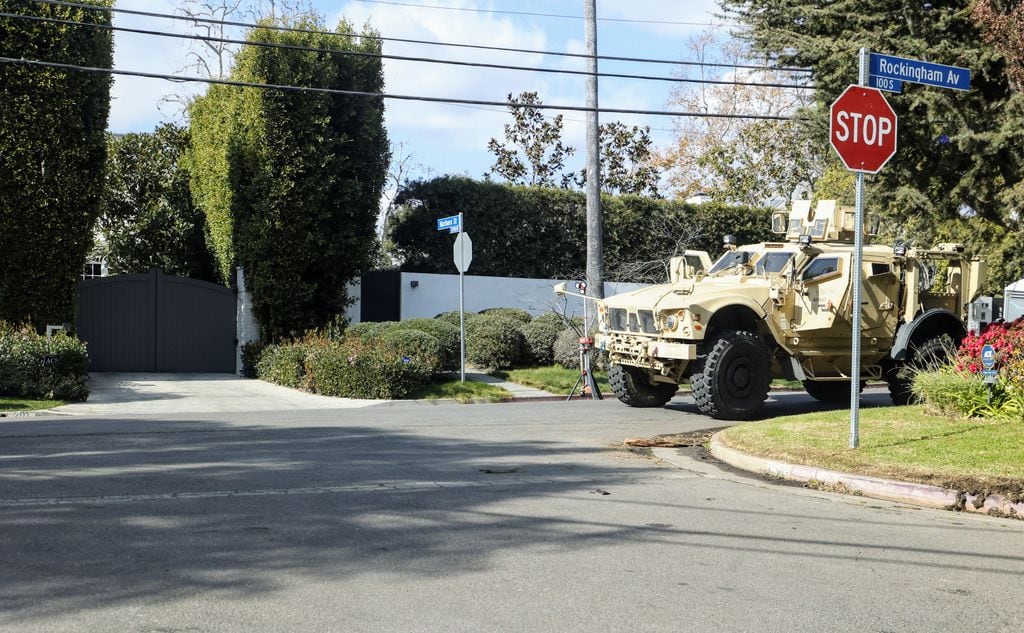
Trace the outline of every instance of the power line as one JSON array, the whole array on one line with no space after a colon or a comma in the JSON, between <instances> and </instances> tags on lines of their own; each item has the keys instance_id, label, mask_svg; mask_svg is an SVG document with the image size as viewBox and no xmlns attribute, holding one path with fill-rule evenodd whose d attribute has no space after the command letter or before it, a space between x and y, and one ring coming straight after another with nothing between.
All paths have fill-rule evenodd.
<instances>
[{"instance_id":1,"label":"power line","mask_svg":"<svg viewBox=\"0 0 1024 633\"><path fill-rule=\"evenodd\" d=\"M435 46L519 53L584 59L589 58L586 54L472 44L377 36L373 35L344 33L264 24L260 24L144 11L83 4L64 0L30 0L40 4L106 12L190 22L194 24L207 24L247 28L263 28L276 31L348 37L358 37L377 41L416 44ZM811 69L803 68L785 67L717 62L702 62L621 56L597 55L598 60L718 68L727 68L774 71L794 73L811 73Z\"/></svg>"},{"instance_id":2,"label":"power line","mask_svg":"<svg viewBox=\"0 0 1024 633\"><path fill-rule=\"evenodd\" d=\"M389 0L355 0L362 3L400 6L421 9L432 9L465 12L527 16L582 20L585 16L568 14L559 14L506 10L481 9L464 7L457 7L437 5L425 5ZM735 27L741 25L726 23L710 23L622 18L607 18L597 17L598 21L625 23L660 24L720 28Z\"/></svg>"},{"instance_id":3,"label":"power line","mask_svg":"<svg viewBox=\"0 0 1024 633\"><path fill-rule=\"evenodd\" d=\"M7 18L31 21L92 28L120 32L188 40L252 46L268 48L344 55L457 66L581 76L589 76L590 71L534 67L407 56L323 48L298 45L235 39L209 36L197 34L184 34L116 26L105 24L87 23L64 19L0 12L0 18ZM789 83L753 82L701 79L599 72L598 77L679 83L756 87L807 90L812 90L813 86L803 86Z\"/></svg>"},{"instance_id":4,"label":"power line","mask_svg":"<svg viewBox=\"0 0 1024 633\"><path fill-rule=\"evenodd\" d=\"M280 84L272 84L165 74L85 66L20 58L0 57L0 63L86 72L158 79L184 83L201 83L304 93L314 93L436 103L529 108L541 110L556 110L578 112L588 112L592 109L582 106L520 104L485 100L369 92ZM601 108L598 112L610 114L629 114L655 116L719 118L749 120L773 120L786 121L794 118L774 115L734 114L629 109Z\"/></svg>"}]
</instances>

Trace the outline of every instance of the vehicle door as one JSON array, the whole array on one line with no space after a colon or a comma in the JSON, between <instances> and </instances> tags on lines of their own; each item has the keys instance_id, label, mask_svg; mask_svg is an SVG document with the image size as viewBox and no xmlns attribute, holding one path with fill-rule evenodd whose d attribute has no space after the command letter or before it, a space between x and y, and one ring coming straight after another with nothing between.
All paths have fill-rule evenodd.
<instances>
[{"instance_id":1,"label":"vehicle door","mask_svg":"<svg viewBox=\"0 0 1024 633\"><path fill-rule=\"evenodd\" d=\"M867 339L875 338L887 345L893 339L898 323L899 281L898 272L892 263L883 261L865 261L862 294L861 318L862 326L862 338Z\"/></svg>"},{"instance_id":2,"label":"vehicle door","mask_svg":"<svg viewBox=\"0 0 1024 633\"><path fill-rule=\"evenodd\" d=\"M795 294L790 322L792 331L806 335L816 333L829 338L849 337L851 332L848 307L850 259L850 253L822 253L804 264L796 274Z\"/></svg>"}]
</instances>

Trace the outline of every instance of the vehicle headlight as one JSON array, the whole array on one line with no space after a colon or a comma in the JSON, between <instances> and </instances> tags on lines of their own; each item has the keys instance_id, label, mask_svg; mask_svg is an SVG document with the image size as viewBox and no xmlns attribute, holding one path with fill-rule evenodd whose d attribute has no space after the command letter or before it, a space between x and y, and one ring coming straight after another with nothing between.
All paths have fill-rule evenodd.
<instances>
[{"instance_id":1,"label":"vehicle headlight","mask_svg":"<svg viewBox=\"0 0 1024 633\"><path fill-rule=\"evenodd\" d=\"M674 331L677 327L679 322L678 318L674 315L669 315L665 320L665 325L666 329Z\"/></svg>"}]
</instances>

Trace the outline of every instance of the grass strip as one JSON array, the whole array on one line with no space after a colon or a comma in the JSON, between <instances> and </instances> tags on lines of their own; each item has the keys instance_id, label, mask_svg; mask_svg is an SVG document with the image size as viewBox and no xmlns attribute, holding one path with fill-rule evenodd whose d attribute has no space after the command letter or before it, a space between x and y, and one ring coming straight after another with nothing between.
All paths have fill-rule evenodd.
<instances>
[{"instance_id":1,"label":"grass strip","mask_svg":"<svg viewBox=\"0 0 1024 633\"><path fill-rule=\"evenodd\" d=\"M439 379L420 388L409 394L408 399L425 399L429 400L446 399L453 399L463 404L473 402L502 402L512 400L512 394L504 389L490 384L470 381L462 382L457 378L453 379Z\"/></svg>"},{"instance_id":2,"label":"grass strip","mask_svg":"<svg viewBox=\"0 0 1024 633\"><path fill-rule=\"evenodd\" d=\"M524 368L493 372L492 375L503 380L543 390L556 395L568 395L581 375L578 369L567 369L556 365L554 366ZM594 378L597 385L603 394L611 394L611 389L605 372L595 371Z\"/></svg>"},{"instance_id":3,"label":"grass strip","mask_svg":"<svg viewBox=\"0 0 1024 633\"><path fill-rule=\"evenodd\" d=\"M997 493L1020 499L1024 493L1024 423L1003 420L955 419L927 413L922 406L864 408L860 415L860 448L849 449L849 412L844 410L811 413L734 426L722 432L720 438L726 445L748 453L789 462L839 471L940 486L951 489Z\"/></svg>"},{"instance_id":4,"label":"grass strip","mask_svg":"<svg viewBox=\"0 0 1024 633\"><path fill-rule=\"evenodd\" d=\"M15 412L41 410L49 409L66 404L63 400L43 400L23 399L8 397L0 397L0 412Z\"/></svg>"}]
</instances>

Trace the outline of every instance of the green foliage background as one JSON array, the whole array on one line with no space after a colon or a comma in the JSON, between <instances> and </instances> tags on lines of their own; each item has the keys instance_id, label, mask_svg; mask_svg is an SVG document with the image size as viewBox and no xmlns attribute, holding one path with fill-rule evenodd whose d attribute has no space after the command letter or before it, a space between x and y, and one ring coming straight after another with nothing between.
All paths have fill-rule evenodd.
<instances>
[{"instance_id":1,"label":"green foliage background","mask_svg":"<svg viewBox=\"0 0 1024 633\"><path fill-rule=\"evenodd\" d=\"M189 145L189 130L171 124L162 124L152 133L133 133L118 137L110 136L105 187L99 226L106 243L106 255L111 274L142 273L151 268L159 268L165 273L209 281L216 281L215 265L212 254L206 244L204 216L193 203L189 186L189 174L180 163Z\"/></svg>"},{"instance_id":2,"label":"green foliage background","mask_svg":"<svg viewBox=\"0 0 1024 633\"><path fill-rule=\"evenodd\" d=\"M229 280L234 266L242 265L253 294L254 308L264 339L278 339L324 325L347 305L346 283L370 267L377 253L375 223L389 157L381 100L362 97L214 86L190 108L193 149L190 158L194 199L206 216L221 280ZM372 92L383 91L381 58L247 46L237 55L231 78L242 81ZM322 34L283 32L260 28L249 33L249 40L373 54L380 54L379 41ZM323 30L323 25L310 16L295 22L298 28ZM350 24L342 22L336 31L355 34Z\"/></svg>"},{"instance_id":3,"label":"green foliage background","mask_svg":"<svg viewBox=\"0 0 1024 633\"><path fill-rule=\"evenodd\" d=\"M105 74L4 64L0 64L0 249L5 261L0 270L0 321L29 322L40 328L47 324L74 322L76 285L93 242L93 228L98 215L106 150L105 131L109 112L111 76ZM0 17L0 55L103 68L112 68L111 31ZM94 24L110 24L109 12L29 3L16 0L0 0L0 11L23 15L37 15ZM110 7L111 0L82 0L87 4Z\"/></svg>"},{"instance_id":4,"label":"green foliage background","mask_svg":"<svg viewBox=\"0 0 1024 633\"><path fill-rule=\"evenodd\" d=\"M1001 248L1020 243L1024 187L1024 95L1009 88L1005 56L986 43L971 16L972 0L908 3L901 0L845 0L823 3L813 0L721 0L727 14L750 28L743 31L755 50L784 66L813 67L816 107L805 110L820 146L828 146L828 107L846 86L857 81L858 48L971 69L973 85L965 92L905 83L903 93L886 95L900 119L897 154L881 173L868 179L868 203L907 228L901 236L928 242L960 237L977 246L993 267L988 290L993 291L1020 276L1019 246L1008 251ZM972 218L959 217L963 204L978 213ZM1019 258L1008 266L1001 263L1008 258Z\"/></svg>"},{"instance_id":5,"label":"green foliage background","mask_svg":"<svg viewBox=\"0 0 1024 633\"><path fill-rule=\"evenodd\" d=\"M473 241L472 275L554 278L576 274L585 269L585 194L562 189L513 186L449 176L412 183L405 189L399 201L401 205L386 228L392 254L403 263L401 269L411 272L452 273L452 237L436 231L436 219L461 212ZM690 205L679 201L633 196L603 196L605 263L609 270L625 269L639 258L663 258L671 252L679 235L665 230L666 222L692 234L688 248L707 250L714 258L721 249L721 236L734 233L742 243L774 239L770 229L770 210L717 204Z\"/></svg>"}]
</instances>

